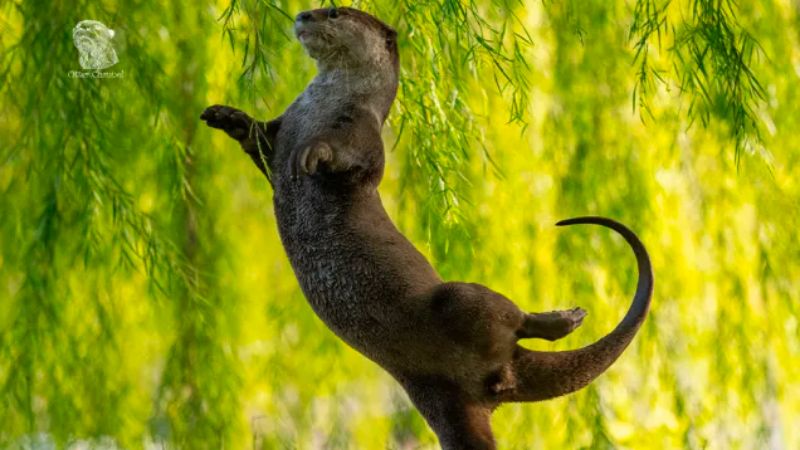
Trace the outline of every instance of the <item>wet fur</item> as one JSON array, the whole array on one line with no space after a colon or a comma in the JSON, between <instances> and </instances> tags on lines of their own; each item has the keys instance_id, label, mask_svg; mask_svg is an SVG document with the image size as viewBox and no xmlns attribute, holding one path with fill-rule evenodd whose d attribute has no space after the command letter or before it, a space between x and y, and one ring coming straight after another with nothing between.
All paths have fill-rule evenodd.
<instances>
[{"instance_id":1,"label":"wet fur","mask_svg":"<svg viewBox=\"0 0 800 450\"><path fill-rule=\"evenodd\" d=\"M491 449L495 447L490 425L490 413L502 402L544 400L579 389L605 370L623 351L645 318L652 290L652 274L644 247L628 228L608 219L589 217L566 223L593 223L610 227L622 234L635 251L641 276L632 308L615 331L591 346L571 352L531 352L517 345L518 339L535 337L552 340L565 336L579 325L586 313L579 308L547 313L525 313L504 296L478 284L443 281L426 260L396 228L385 211L377 190L385 166L381 130L397 91L398 61L395 31L367 13L341 7L334 13L327 9L300 13L295 33L318 64L319 74L278 119L260 123L235 108L214 105L200 116L212 127L222 129L238 141L273 185L275 212L281 239L301 287L314 311L338 337L386 369L402 385L446 449Z\"/></svg>"}]
</instances>

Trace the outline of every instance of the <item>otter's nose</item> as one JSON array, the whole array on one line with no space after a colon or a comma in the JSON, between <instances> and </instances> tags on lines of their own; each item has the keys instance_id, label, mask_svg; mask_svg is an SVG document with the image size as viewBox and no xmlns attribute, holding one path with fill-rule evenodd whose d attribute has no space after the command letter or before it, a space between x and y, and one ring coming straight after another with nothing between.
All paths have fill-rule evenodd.
<instances>
[{"instance_id":1,"label":"otter's nose","mask_svg":"<svg viewBox=\"0 0 800 450\"><path fill-rule=\"evenodd\" d=\"M312 13L309 11L305 11L307 12L302 12L296 16L296 22L307 22L312 20Z\"/></svg>"}]
</instances>

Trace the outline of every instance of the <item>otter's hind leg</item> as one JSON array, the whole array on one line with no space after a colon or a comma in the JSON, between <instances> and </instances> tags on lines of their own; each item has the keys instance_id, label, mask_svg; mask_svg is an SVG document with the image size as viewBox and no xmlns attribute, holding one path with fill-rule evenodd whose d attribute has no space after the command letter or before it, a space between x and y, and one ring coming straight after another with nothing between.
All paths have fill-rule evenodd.
<instances>
[{"instance_id":1,"label":"otter's hind leg","mask_svg":"<svg viewBox=\"0 0 800 450\"><path fill-rule=\"evenodd\" d=\"M522 326L517 332L518 338L540 338L553 341L564 337L570 333L579 326L586 315L586 311L581 308L574 308L569 310L527 314Z\"/></svg>"},{"instance_id":2,"label":"otter's hind leg","mask_svg":"<svg viewBox=\"0 0 800 450\"><path fill-rule=\"evenodd\" d=\"M456 384L444 379L433 377L416 377L408 379L399 379L414 404L438 437L440 445L443 450L492 450L496 449L494 438L492 433L490 419L493 405L485 405L470 399L466 395Z\"/></svg>"}]
</instances>

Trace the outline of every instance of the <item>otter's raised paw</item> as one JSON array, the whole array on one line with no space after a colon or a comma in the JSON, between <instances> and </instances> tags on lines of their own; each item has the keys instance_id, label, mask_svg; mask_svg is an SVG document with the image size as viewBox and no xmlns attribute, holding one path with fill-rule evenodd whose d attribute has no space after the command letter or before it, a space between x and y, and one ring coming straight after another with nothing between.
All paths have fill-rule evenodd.
<instances>
[{"instance_id":1,"label":"otter's raised paw","mask_svg":"<svg viewBox=\"0 0 800 450\"><path fill-rule=\"evenodd\" d=\"M572 309L568 310L528 314L522 327L517 333L520 338L541 338L553 341L564 337L570 333L579 326L586 315L586 311L577 307Z\"/></svg>"},{"instance_id":2,"label":"otter's raised paw","mask_svg":"<svg viewBox=\"0 0 800 450\"><path fill-rule=\"evenodd\" d=\"M231 137L237 140L241 140L248 137L252 123L252 119L245 113L235 108L222 105L214 105L209 107L201 114L200 118L205 121L208 126L223 130Z\"/></svg>"},{"instance_id":3,"label":"otter's raised paw","mask_svg":"<svg viewBox=\"0 0 800 450\"><path fill-rule=\"evenodd\" d=\"M292 165L292 174L293 178L297 178L302 175L314 175L322 165L332 162L334 157L332 149L328 143L321 142L309 146L298 152Z\"/></svg>"}]
</instances>

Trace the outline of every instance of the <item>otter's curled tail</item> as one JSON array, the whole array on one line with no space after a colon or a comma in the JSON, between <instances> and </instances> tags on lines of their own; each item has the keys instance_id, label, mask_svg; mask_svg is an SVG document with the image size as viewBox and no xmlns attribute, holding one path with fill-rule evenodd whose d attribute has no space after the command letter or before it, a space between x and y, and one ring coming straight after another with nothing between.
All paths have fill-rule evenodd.
<instances>
[{"instance_id":1,"label":"otter's curled tail","mask_svg":"<svg viewBox=\"0 0 800 450\"><path fill-rule=\"evenodd\" d=\"M631 306L623 319L612 332L593 344L577 350L558 352L546 352L532 351L519 347L512 366L517 382L516 387L500 395L500 400L506 402L538 401L556 397L575 391L585 386L602 373L616 360L629 344L646 317L652 296L654 280L649 256L643 244L633 232L623 225L610 219L590 216L570 219L558 222L558 226L578 224L598 224L612 229L620 234L632 248L637 261L639 276L637 287Z\"/></svg>"}]
</instances>

